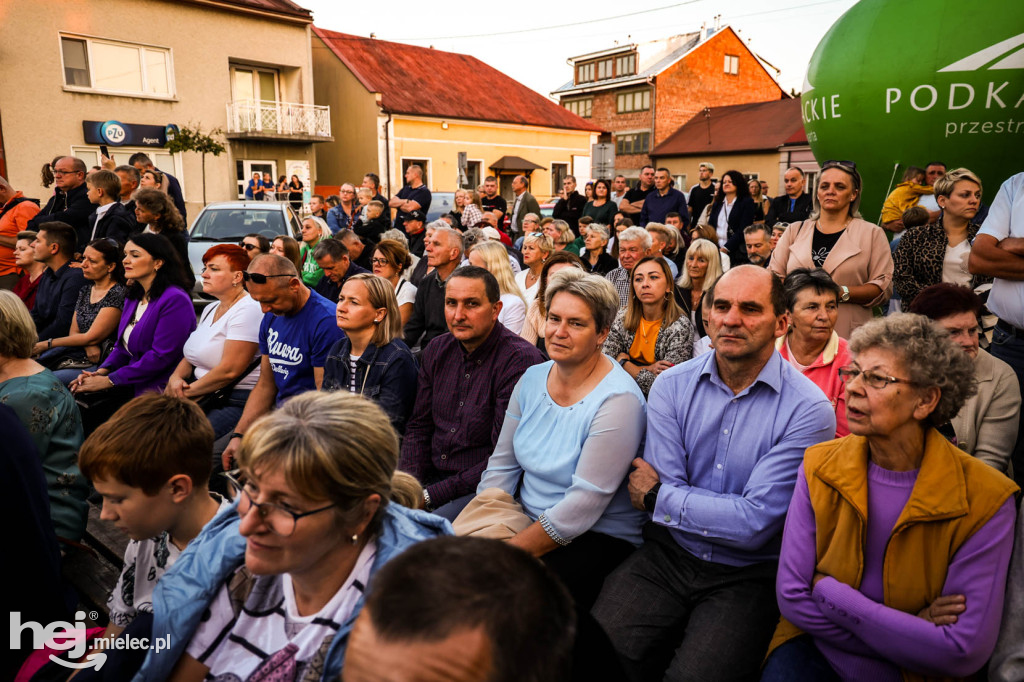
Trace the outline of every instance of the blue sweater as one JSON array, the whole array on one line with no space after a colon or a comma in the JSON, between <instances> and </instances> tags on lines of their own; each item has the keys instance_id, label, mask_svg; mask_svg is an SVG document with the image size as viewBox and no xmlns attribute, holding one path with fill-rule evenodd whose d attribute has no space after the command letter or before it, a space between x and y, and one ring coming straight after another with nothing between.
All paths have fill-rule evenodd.
<instances>
[{"instance_id":1,"label":"blue sweater","mask_svg":"<svg viewBox=\"0 0 1024 682\"><path fill-rule=\"evenodd\" d=\"M689 224L689 214L685 195L680 191L670 187L667 193L663 197L656 189L648 194L644 200L644 204L640 214L639 226L645 226L648 222L665 223L667 214L671 212L678 212L683 225Z\"/></svg>"}]
</instances>

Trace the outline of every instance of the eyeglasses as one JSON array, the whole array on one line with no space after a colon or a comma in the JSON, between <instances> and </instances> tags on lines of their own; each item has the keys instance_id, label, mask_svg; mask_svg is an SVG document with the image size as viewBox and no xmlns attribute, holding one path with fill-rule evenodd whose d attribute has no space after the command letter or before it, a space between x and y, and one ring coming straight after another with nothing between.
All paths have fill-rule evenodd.
<instances>
[{"instance_id":1,"label":"eyeglasses","mask_svg":"<svg viewBox=\"0 0 1024 682\"><path fill-rule=\"evenodd\" d=\"M286 274L281 274L267 275L259 273L250 273L246 271L243 271L243 280L246 282L253 282L257 284L266 284L269 278L280 277L291 277L294 275Z\"/></svg>"},{"instance_id":2,"label":"eyeglasses","mask_svg":"<svg viewBox=\"0 0 1024 682\"><path fill-rule=\"evenodd\" d=\"M388 260L384 258L374 258L370 260L372 265L381 266L385 266L389 264Z\"/></svg>"},{"instance_id":3,"label":"eyeglasses","mask_svg":"<svg viewBox=\"0 0 1024 682\"><path fill-rule=\"evenodd\" d=\"M823 170L829 167L842 167L855 171L857 167L855 162L847 160L827 160L821 166Z\"/></svg>"},{"instance_id":4,"label":"eyeglasses","mask_svg":"<svg viewBox=\"0 0 1024 682\"><path fill-rule=\"evenodd\" d=\"M258 503L252 498L259 493L249 482L242 483L238 478L240 470L222 473L239 499L237 510L241 518L247 516L250 510L255 508L258 514L270 531L280 536L287 537L293 534L299 519L326 511L337 506L333 504L306 512L298 513L276 504L268 503Z\"/></svg>"},{"instance_id":5,"label":"eyeglasses","mask_svg":"<svg viewBox=\"0 0 1024 682\"><path fill-rule=\"evenodd\" d=\"M52 173L55 176L61 176L69 174L82 173L85 171L69 170L53 170Z\"/></svg>"},{"instance_id":6,"label":"eyeglasses","mask_svg":"<svg viewBox=\"0 0 1024 682\"><path fill-rule=\"evenodd\" d=\"M247 251L250 251L258 248L258 246L242 242L239 242L238 245L239 246L243 248Z\"/></svg>"},{"instance_id":7,"label":"eyeglasses","mask_svg":"<svg viewBox=\"0 0 1024 682\"><path fill-rule=\"evenodd\" d=\"M860 375L863 379L864 383L871 388L879 390L886 388L890 384L900 383L910 385L915 385L914 381L879 374L869 371L865 371L854 365L849 365L839 369L838 374L848 383Z\"/></svg>"}]
</instances>

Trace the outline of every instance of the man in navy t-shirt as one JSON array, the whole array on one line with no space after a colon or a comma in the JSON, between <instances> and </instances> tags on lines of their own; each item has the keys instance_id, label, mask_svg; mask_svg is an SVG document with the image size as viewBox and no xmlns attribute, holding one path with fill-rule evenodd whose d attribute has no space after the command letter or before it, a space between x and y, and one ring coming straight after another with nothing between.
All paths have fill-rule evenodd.
<instances>
[{"instance_id":1,"label":"man in navy t-shirt","mask_svg":"<svg viewBox=\"0 0 1024 682\"><path fill-rule=\"evenodd\" d=\"M405 172L406 183L402 188L389 202L388 207L398 209L393 227L405 232L404 222L409 213L420 210L425 216L429 210L432 197L431 193L423 181L422 167L412 163Z\"/></svg>"},{"instance_id":2,"label":"man in navy t-shirt","mask_svg":"<svg viewBox=\"0 0 1024 682\"><path fill-rule=\"evenodd\" d=\"M319 390L323 381L324 367L329 350L344 335L336 323L336 305L304 285L293 263L278 255L264 254L253 259L246 274L250 296L260 303L265 315L260 327L259 342L261 357L261 374L247 400L244 410L229 443L222 456L222 462L227 470L240 442L240 437L255 420L294 395L311 390Z\"/></svg>"}]
</instances>

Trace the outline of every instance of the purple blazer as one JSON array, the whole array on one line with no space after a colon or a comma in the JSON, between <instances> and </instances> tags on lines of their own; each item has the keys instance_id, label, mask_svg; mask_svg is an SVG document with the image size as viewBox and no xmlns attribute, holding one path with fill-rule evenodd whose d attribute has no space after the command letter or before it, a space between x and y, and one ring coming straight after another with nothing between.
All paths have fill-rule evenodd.
<instances>
[{"instance_id":1,"label":"purple blazer","mask_svg":"<svg viewBox=\"0 0 1024 682\"><path fill-rule=\"evenodd\" d=\"M118 328L116 345L101 367L110 370L109 375L115 385L129 385L134 387L136 396L149 391L162 391L168 379L183 357L183 345L197 325L195 312L190 296L181 288L171 286L158 299L151 301L134 328L126 348L122 337L138 305L138 300L126 299Z\"/></svg>"}]
</instances>

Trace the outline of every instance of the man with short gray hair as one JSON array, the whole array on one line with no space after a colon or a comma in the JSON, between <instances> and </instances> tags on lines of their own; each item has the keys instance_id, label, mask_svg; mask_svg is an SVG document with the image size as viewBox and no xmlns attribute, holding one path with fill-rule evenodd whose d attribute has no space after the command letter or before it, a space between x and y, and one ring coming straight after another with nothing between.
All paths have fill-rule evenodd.
<instances>
[{"instance_id":1,"label":"man with short gray hair","mask_svg":"<svg viewBox=\"0 0 1024 682\"><path fill-rule=\"evenodd\" d=\"M748 259L749 263L762 267L767 267L772 254L772 250L769 229L763 224L755 224L749 226L744 229L744 235Z\"/></svg>"},{"instance_id":2,"label":"man with short gray hair","mask_svg":"<svg viewBox=\"0 0 1024 682\"><path fill-rule=\"evenodd\" d=\"M352 262L350 249L340 238L322 239L314 249L313 256L324 275L316 285L313 290L336 305L338 301L341 290L348 278L354 275L368 272L368 270ZM352 232L346 228L344 231Z\"/></svg>"},{"instance_id":3,"label":"man with short gray hair","mask_svg":"<svg viewBox=\"0 0 1024 682\"><path fill-rule=\"evenodd\" d=\"M639 260L650 253L652 242L651 235L642 227L631 227L624 230L618 235L620 267L613 269L605 276L614 286L620 298L620 310L627 306L632 290L632 284L630 280L630 272Z\"/></svg>"},{"instance_id":4,"label":"man with short gray hair","mask_svg":"<svg viewBox=\"0 0 1024 682\"><path fill-rule=\"evenodd\" d=\"M409 348L424 347L434 338L448 331L445 316L445 285L461 262L463 250L462 236L455 229L445 226L435 228L426 241L424 257L434 270L422 280L417 289L413 312L404 329L404 339Z\"/></svg>"},{"instance_id":5,"label":"man with short gray hair","mask_svg":"<svg viewBox=\"0 0 1024 682\"><path fill-rule=\"evenodd\" d=\"M540 213L540 207L538 201L527 189L527 178L523 175L517 175L512 182L512 189L515 196L511 216L511 230L514 236L523 234L523 224L527 215L536 215Z\"/></svg>"},{"instance_id":6,"label":"man with short gray hair","mask_svg":"<svg viewBox=\"0 0 1024 682\"><path fill-rule=\"evenodd\" d=\"M33 231L39 231L42 225L48 222L63 222L73 227L77 235L87 235L89 228L88 222L94 208L87 195L88 189L85 182L87 171L86 165L80 158L67 156L57 160L53 167L56 190L54 194L38 214L29 221L27 229ZM80 248L84 249L84 244L79 244Z\"/></svg>"}]
</instances>

